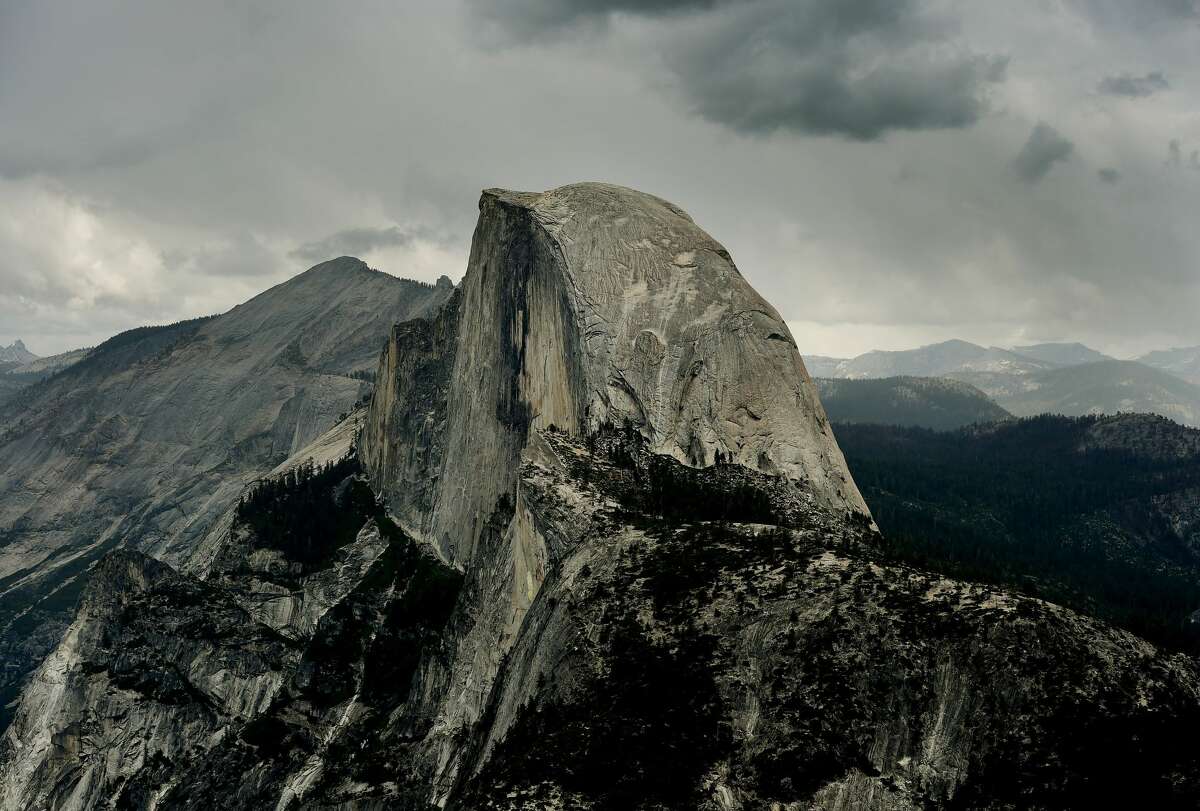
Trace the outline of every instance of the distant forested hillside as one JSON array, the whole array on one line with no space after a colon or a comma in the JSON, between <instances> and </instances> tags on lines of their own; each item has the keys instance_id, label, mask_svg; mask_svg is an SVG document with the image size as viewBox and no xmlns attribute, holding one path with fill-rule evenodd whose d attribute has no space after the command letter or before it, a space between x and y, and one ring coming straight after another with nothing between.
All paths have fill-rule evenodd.
<instances>
[{"instance_id":1,"label":"distant forested hillside","mask_svg":"<svg viewBox=\"0 0 1200 811\"><path fill-rule=\"evenodd\" d=\"M921 429L835 423L835 433L856 480L886 538L892 557L953 575L1005 585L1108 619L1160 643L1200 652L1200 636L1188 616L1200 609L1200 432L1148 414L1111 417L1036 417L942 433Z\"/></svg>"},{"instance_id":2,"label":"distant forested hillside","mask_svg":"<svg viewBox=\"0 0 1200 811\"><path fill-rule=\"evenodd\" d=\"M949 430L976 423L992 422L1010 418L1010 414L994 402L982 391L969 384L943 377L900 376L874 379L841 379L819 378L815 380L826 412L832 422L863 423L922 427L937 430Z\"/></svg>"}]
</instances>

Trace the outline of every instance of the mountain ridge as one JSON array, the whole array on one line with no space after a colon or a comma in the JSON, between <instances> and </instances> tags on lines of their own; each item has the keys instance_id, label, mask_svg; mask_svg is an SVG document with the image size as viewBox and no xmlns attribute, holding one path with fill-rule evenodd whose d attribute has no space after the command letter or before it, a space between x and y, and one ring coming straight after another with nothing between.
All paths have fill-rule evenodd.
<instances>
[{"instance_id":1,"label":"mountain ridge","mask_svg":"<svg viewBox=\"0 0 1200 811\"><path fill-rule=\"evenodd\" d=\"M0 363L11 363L19 365L27 364L37 360L39 356L29 351L21 339L16 339L8 347L0 346Z\"/></svg>"},{"instance_id":2,"label":"mountain ridge","mask_svg":"<svg viewBox=\"0 0 1200 811\"><path fill-rule=\"evenodd\" d=\"M0 644L6 661L0 691L9 694L60 633L89 566L111 548L128 544L180 565L248 482L311 441L369 391L369 384L349 375L374 367L380 343L393 322L442 302L449 294L447 287L410 282L370 269L358 260L336 260L303 272L219 316L127 331L102 344L77 363L20 392L0 410Z\"/></svg>"},{"instance_id":3,"label":"mountain ridge","mask_svg":"<svg viewBox=\"0 0 1200 811\"><path fill-rule=\"evenodd\" d=\"M868 423L924 427L936 430L948 430L975 423L985 423L1012 418L1011 414L991 400L983 391L967 383L951 378L898 376L900 377L860 379L814 378L827 414L832 422Z\"/></svg>"},{"instance_id":4,"label":"mountain ridge","mask_svg":"<svg viewBox=\"0 0 1200 811\"><path fill-rule=\"evenodd\" d=\"M1200 387L1169 374L1136 361L1107 360L1049 370L1031 375L1022 390L996 399L1016 415L1027 416L1042 413L1052 413L1074 416L1089 414L1113 414L1125 412L1147 412L1167 417L1188 426L1200 426Z\"/></svg>"},{"instance_id":5,"label":"mountain ridge","mask_svg":"<svg viewBox=\"0 0 1200 811\"><path fill-rule=\"evenodd\" d=\"M1191 383L1200 385L1200 346L1155 350L1136 359L1145 364L1176 375Z\"/></svg>"},{"instance_id":6,"label":"mountain ridge","mask_svg":"<svg viewBox=\"0 0 1200 811\"><path fill-rule=\"evenodd\" d=\"M907 350L869 352L848 360L816 355L813 364L821 376L838 379L874 379L898 376L945 376L977 387L1004 409L1021 416L1051 411L1071 415L1144 411L1179 420L1186 425L1200 425L1200 389L1169 371L1137 362L1112 359L1081 344L1064 343L1038 344L1010 349L982 347L959 339Z\"/></svg>"}]
</instances>

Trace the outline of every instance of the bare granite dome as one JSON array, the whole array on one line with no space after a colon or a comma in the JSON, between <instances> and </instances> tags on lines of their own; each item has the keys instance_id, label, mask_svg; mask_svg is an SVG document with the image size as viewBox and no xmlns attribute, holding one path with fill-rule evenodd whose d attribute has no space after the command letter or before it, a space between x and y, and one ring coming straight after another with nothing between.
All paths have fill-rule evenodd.
<instances>
[{"instance_id":1,"label":"bare granite dome","mask_svg":"<svg viewBox=\"0 0 1200 811\"><path fill-rule=\"evenodd\" d=\"M484 190L470 258L455 314L433 332L444 336L435 351L424 331L418 343L444 366L439 385L446 413L429 417L425 432L386 430L387 412L431 397L406 390L408 380L387 382L398 364L411 364L416 345L393 342L380 367L381 389L394 392L376 398L364 450L379 479L403 484L391 494L400 518L460 563L469 558L478 529L500 494L511 489L511 473L531 430L554 426L575 436L629 423L659 452L699 468L723 460L800 481L814 500L835 510L867 514L785 322L739 273L728 252L678 207L652 195L608 184L578 183L542 193ZM446 426L438 438L430 439L434 424ZM466 488L464 481L489 483Z\"/></svg>"},{"instance_id":2,"label":"bare granite dome","mask_svg":"<svg viewBox=\"0 0 1200 811\"><path fill-rule=\"evenodd\" d=\"M577 415L590 427L632 419L659 450L692 465L711 465L717 452L741 464L810 481L816 494L832 503L866 512L830 431L815 390L784 321L741 275L725 248L705 232L680 207L648 194L609 184L580 183L538 194L486 190L480 205L485 217L490 206L525 208L554 247L578 335L585 384L582 402L538 402L545 411L535 425L557 416L568 426Z\"/></svg>"}]
</instances>

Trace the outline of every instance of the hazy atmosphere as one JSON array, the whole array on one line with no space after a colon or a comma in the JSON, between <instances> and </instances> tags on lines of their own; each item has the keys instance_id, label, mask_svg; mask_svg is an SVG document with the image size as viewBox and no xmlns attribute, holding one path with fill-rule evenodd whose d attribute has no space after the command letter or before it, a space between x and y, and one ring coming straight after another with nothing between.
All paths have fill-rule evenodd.
<instances>
[{"instance_id":1,"label":"hazy atmosphere","mask_svg":"<svg viewBox=\"0 0 1200 811\"><path fill-rule=\"evenodd\" d=\"M0 346L18 338L41 356L95 343L120 330L221 311L325 258L350 253L391 274L426 280L462 276L481 187L540 190L579 180L601 180L638 187L677 202L729 249L742 272L788 321L802 352L848 356L873 348L903 348L954 337L995 345L1077 339L1117 356L1200 342L1200 231L1200 15L1192 0L1029 0L1017 3L872 0L724 0L326 4L2 3L0 13Z\"/></svg>"}]
</instances>

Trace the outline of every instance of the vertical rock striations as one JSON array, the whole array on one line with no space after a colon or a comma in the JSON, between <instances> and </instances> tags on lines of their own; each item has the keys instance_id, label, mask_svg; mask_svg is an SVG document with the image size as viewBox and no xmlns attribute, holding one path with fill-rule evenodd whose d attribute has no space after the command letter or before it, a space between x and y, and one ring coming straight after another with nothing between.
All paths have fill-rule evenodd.
<instances>
[{"instance_id":1,"label":"vertical rock striations","mask_svg":"<svg viewBox=\"0 0 1200 811\"><path fill-rule=\"evenodd\" d=\"M457 305L430 324L407 324L395 330L379 371L381 395L372 403L363 450L367 465L388 497L407 504L409 478L395 479L397 458L432 466L404 469L436 477L432 492L422 494L426 523L421 532L459 566L470 561L478 533L501 493L512 493L517 463L530 430L554 426L575 436L628 422L659 452L699 468L721 459L803 482L814 501L836 510L867 514L833 437L815 391L784 322L741 276L726 250L678 208L658 198L621 187L585 182L538 194L491 189L484 192L468 268ZM442 425L437 456L425 455L428 434L397 433L390 428L411 422L421 409L428 416L423 425ZM414 363L430 369L429 381L415 383L403 374Z\"/></svg>"},{"instance_id":2,"label":"vertical rock striations","mask_svg":"<svg viewBox=\"0 0 1200 811\"><path fill-rule=\"evenodd\" d=\"M369 408L362 446L363 461L400 524L435 547L446 561L467 572L464 629L451 670L452 689L440 713L448 732L478 722L496 672L558 553L528 506L518 478L523 457L539 453L538 431L552 427L580 437L615 425L636 432L656 452L700 468L721 460L794 480L812 503L845 515L867 515L783 319L745 282L726 251L677 207L650 195L615 186L587 182L539 194L490 189L483 193L467 271L453 302L432 319L397 325L381 358L376 395ZM441 755L453 777L456 747L448 734Z\"/></svg>"}]
</instances>

